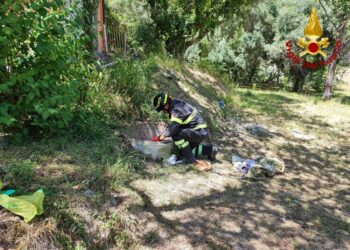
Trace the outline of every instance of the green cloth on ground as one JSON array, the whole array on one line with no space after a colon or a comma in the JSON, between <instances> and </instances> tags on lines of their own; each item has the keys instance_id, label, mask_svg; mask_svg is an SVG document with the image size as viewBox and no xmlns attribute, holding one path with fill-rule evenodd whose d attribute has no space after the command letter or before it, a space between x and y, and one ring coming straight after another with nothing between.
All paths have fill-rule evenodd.
<instances>
[{"instance_id":1,"label":"green cloth on ground","mask_svg":"<svg viewBox=\"0 0 350 250\"><path fill-rule=\"evenodd\" d=\"M40 189L31 195L25 195L13 197L11 197L8 195L4 194L0 194L0 205L12 213L23 217L25 222L31 221L36 215L40 215L44 212L43 207L44 193L42 189Z\"/></svg>"}]
</instances>

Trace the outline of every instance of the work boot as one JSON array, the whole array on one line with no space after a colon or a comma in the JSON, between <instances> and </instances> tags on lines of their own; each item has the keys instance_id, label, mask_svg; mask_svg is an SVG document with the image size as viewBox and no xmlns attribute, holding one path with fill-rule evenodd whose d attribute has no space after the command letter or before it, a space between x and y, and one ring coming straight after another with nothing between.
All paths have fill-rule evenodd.
<instances>
[{"instance_id":1,"label":"work boot","mask_svg":"<svg viewBox=\"0 0 350 250\"><path fill-rule=\"evenodd\" d=\"M213 146L211 151L209 155L208 154L208 158L211 162L212 161L216 160L216 156L218 151L218 147Z\"/></svg>"},{"instance_id":2,"label":"work boot","mask_svg":"<svg viewBox=\"0 0 350 250\"><path fill-rule=\"evenodd\" d=\"M196 160L194 156L189 156L191 157L185 158L175 162L175 165L182 164L192 164L196 162Z\"/></svg>"},{"instance_id":3,"label":"work boot","mask_svg":"<svg viewBox=\"0 0 350 250\"><path fill-rule=\"evenodd\" d=\"M196 160L194 156L192 155L192 151L189 145L184 148L180 149L180 154L178 158L181 160L176 161L175 165L176 164L191 164L196 162Z\"/></svg>"}]
</instances>

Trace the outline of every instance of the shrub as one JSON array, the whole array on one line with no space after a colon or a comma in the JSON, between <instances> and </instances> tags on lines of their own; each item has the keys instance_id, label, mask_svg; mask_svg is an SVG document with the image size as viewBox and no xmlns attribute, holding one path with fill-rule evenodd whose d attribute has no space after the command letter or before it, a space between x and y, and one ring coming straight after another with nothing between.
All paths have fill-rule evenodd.
<instances>
[{"instance_id":1,"label":"shrub","mask_svg":"<svg viewBox=\"0 0 350 250\"><path fill-rule=\"evenodd\" d=\"M154 69L153 63L146 60L144 61L131 61L124 59L120 59L113 68L107 70L101 86L105 90L102 92L108 93L107 100L106 98L102 105L102 109L106 109L125 117L125 118L130 117L136 118L137 117L141 117L148 114L151 110L144 107L151 104L151 98L154 94L152 90L151 82L151 75ZM113 109L113 103L118 105L114 105L114 112Z\"/></svg>"},{"instance_id":2,"label":"shrub","mask_svg":"<svg viewBox=\"0 0 350 250\"><path fill-rule=\"evenodd\" d=\"M46 0L28 1L18 1L10 0L0 5L0 45L1 49L0 58L0 100L0 125L7 129L22 130L27 127L53 130L57 128L63 128L70 122L73 117L72 111L79 102L86 85L84 78L88 70L84 61L85 52L83 48L85 40L78 21L80 14L74 6L68 7L63 5L63 1L50 1Z\"/></svg>"}]
</instances>

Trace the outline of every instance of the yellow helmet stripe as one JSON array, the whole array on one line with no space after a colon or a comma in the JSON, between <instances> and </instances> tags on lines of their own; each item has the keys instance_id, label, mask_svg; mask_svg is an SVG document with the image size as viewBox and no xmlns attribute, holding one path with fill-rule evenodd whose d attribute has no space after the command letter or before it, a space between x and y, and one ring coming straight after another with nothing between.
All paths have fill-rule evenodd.
<instances>
[{"instance_id":1,"label":"yellow helmet stripe","mask_svg":"<svg viewBox=\"0 0 350 250\"><path fill-rule=\"evenodd\" d=\"M164 100L164 104L166 104L167 103L168 95L169 94L166 94Z\"/></svg>"},{"instance_id":2,"label":"yellow helmet stripe","mask_svg":"<svg viewBox=\"0 0 350 250\"><path fill-rule=\"evenodd\" d=\"M156 108L158 108L160 106L160 102L161 98L160 96L158 99Z\"/></svg>"}]
</instances>

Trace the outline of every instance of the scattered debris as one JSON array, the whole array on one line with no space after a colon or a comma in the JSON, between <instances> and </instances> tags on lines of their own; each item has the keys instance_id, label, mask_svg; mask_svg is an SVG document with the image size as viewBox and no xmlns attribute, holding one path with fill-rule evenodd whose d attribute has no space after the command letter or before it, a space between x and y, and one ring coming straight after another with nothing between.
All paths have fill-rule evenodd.
<instances>
[{"instance_id":1,"label":"scattered debris","mask_svg":"<svg viewBox=\"0 0 350 250\"><path fill-rule=\"evenodd\" d=\"M261 180L267 177L271 177L278 173L284 173L285 166L283 162L275 158L267 157L265 158L261 157L257 157L255 160L251 159L243 159L239 156L233 155L232 158L232 163L237 171L243 174L239 179L249 178L253 180Z\"/></svg>"},{"instance_id":2,"label":"scattered debris","mask_svg":"<svg viewBox=\"0 0 350 250\"><path fill-rule=\"evenodd\" d=\"M218 102L220 108L223 109L224 109L225 105L225 103L223 99Z\"/></svg>"}]
</instances>

